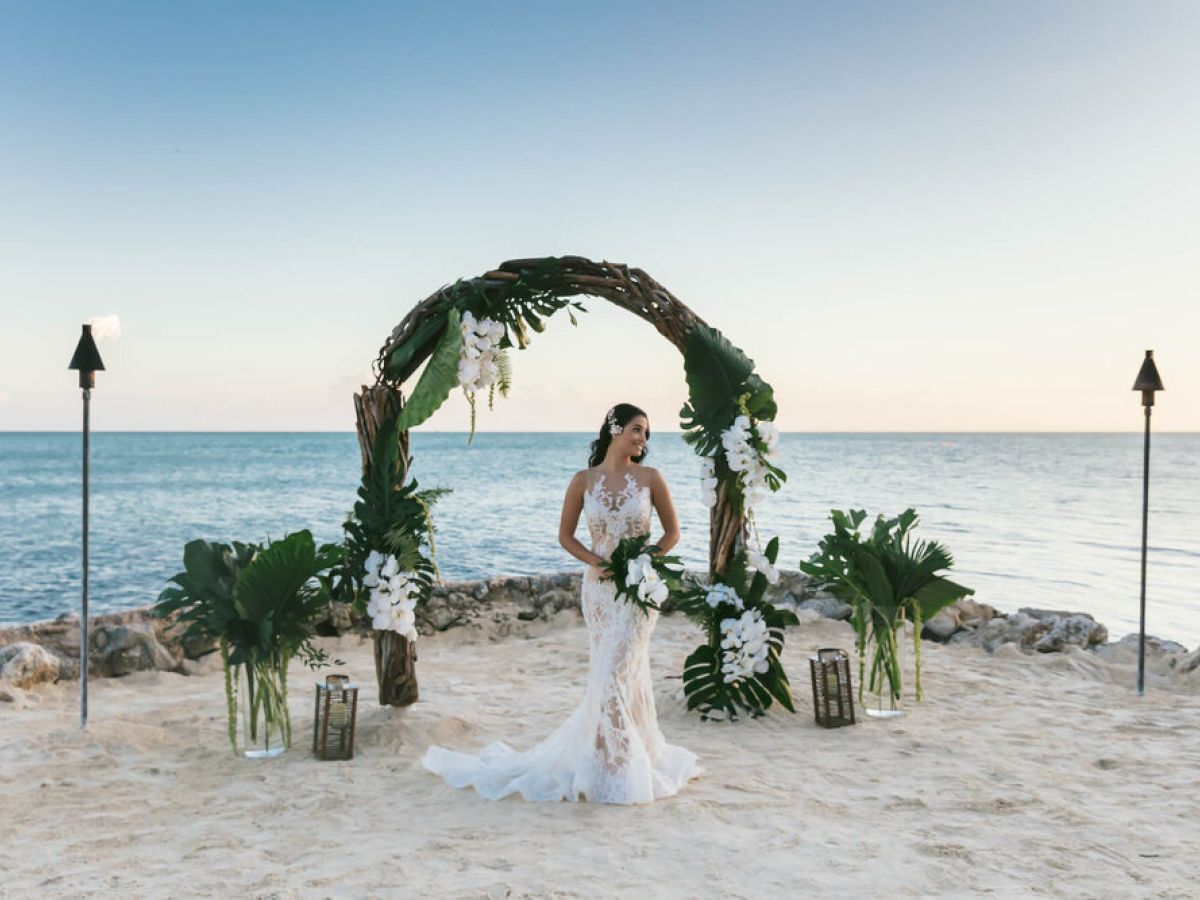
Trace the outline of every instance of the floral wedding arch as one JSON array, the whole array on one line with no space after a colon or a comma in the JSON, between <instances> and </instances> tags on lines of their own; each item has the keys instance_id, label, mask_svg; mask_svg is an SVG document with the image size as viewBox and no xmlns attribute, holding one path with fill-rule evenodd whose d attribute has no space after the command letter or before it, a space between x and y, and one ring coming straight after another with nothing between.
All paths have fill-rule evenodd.
<instances>
[{"instance_id":1,"label":"floral wedding arch","mask_svg":"<svg viewBox=\"0 0 1200 900\"><path fill-rule=\"evenodd\" d=\"M751 360L641 269L569 256L510 260L476 278L456 281L418 303L390 334L375 362L376 383L354 397L364 473L355 512L347 523L348 551L341 574L357 597L371 597L367 608L376 627L376 658L381 704L405 705L417 699L414 664L415 612L429 597L436 574L430 508L439 491L418 491L409 474L408 431L428 419L458 386L470 401L471 436L476 428L476 392L487 389L489 408L497 391L505 396L511 381L510 350L524 348L550 315L565 309L574 325L581 295L605 299L649 322L682 353L690 396L680 413L685 439L701 457L701 487L710 512L709 575L676 598L677 605L703 628L707 640L687 658L683 675L688 707L707 717L736 717L740 711L758 716L776 701L794 713L790 688L780 660L784 627L797 619L764 599L768 584L777 582L778 537L762 545L753 526L753 508L768 492L778 490L787 476L773 463L778 437L773 389L756 374ZM426 360L427 365L405 400L402 388Z\"/></svg>"}]
</instances>

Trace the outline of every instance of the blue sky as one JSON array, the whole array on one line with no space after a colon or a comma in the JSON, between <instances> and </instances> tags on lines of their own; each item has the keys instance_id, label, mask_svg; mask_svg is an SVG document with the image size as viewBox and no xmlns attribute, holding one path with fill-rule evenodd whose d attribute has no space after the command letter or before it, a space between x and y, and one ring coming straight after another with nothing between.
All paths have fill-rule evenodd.
<instances>
[{"instance_id":1,"label":"blue sky","mask_svg":"<svg viewBox=\"0 0 1200 900\"><path fill-rule=\"evenodd\" d=\"M64 367L84 318L118 314L124 334L101 345L109 370L100 377L94 424L105 429L352 429L351 393L394 323L436 287L514 257L571 253L640 265L744 349L776 388L785 430L1125 430L1141 426L1131 384L1145 348L1154 347L1168 389L1155 413L1160 428L1200 431L1200 177L1199 5L1192 3L608 4L0 3L0 429L75 428L79 398ZM686 393L679 356L648 325L594 300L579 329L559 320L514 360L516 388L480 421L485 430L592 430L613 401L640 402L660 429L673 423ZM426 427L464 429L467 404L456 394Z\"/></svg>"}]
</instances>

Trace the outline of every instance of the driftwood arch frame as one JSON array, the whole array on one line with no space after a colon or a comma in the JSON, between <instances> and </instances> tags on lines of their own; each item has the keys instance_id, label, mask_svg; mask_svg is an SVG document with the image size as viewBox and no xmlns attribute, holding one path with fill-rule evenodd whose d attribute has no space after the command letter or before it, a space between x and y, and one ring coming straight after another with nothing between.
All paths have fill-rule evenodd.
<instances>
[{"instance_id":1,"label":"driftwood arch frame","mask_svg":"<svg viewBox=\"0 0 1200 900\"><path fill-rule=\"evenodd\" d=\"M690 707L708 711L719 708L734 716L738 707L757 714L777 700L794 712L787 680L777 659L783 643L783 626L795 618L762 604L765 577L746 570L747 522L739 476L730 470L721 451L723 431L740 418L770 421L776 417L772 389L753 372L753 362L645 271L622 264L570 256L509 260L479 276L444 286L418 303L393 330L374 361L376 383L355 396L356 418L364 473L370 472L377 436L385 423L398 424L398 464L406 478L410 464L409 432L441 405L456 384L453 368L458 358L458 310L472 307L477 318L485 315L506 325L501 347L525 347L529 330L542 331L542 320L563 308L585 309L572 297L594 297L608 301L648 322L683 355L691 394L681 413L688 443L714 463L716 477L715 501L710 508L709 577L713 582L735 580L747 594L746 609L757 606L771 627L772 667L770 674L749 678L743 687L721 687L721 616L743 610L742 606L708 610L702 598L695 601L707 633L707 643L689 658L683 674ZM411 643L393 632L376 634L376 661L381 703L404 706L417 700L415 657ZM427 360L428 365L407 400L402 387ZM771 490L777 490L785 474L769 465ZM776 539L766 551L772 564L779 549Z\"/></svg>"},{"instance_id":2,"label":"driftwood arch frame","mask_svg":"<svg viewBox=\"0 0 1200 900\"><path fill-rule=\"evenodd\" d=\"M689 334L694 326L708 324L642 269L616 263L596 262L577 256L511 259L471 281L481 290L500 292L519 281L523 275L557 262L560 274L560 287L554 291L560 297L590 296L604 299L648 322L682 354L686 353ZM398 415L404 404L402 386L433 352L437 342L436 333L425 338L404 364L389 373L389 359L430 322L439 322L453 299L451 286L444 286L418 303L393 330L374 363L377 380L375 388L366 388L355 397L356 417L364 468L368 466L379 423L388 415ZM710 517L709 568L713 574L722 572L731 552L736 552L746 541L745 517L720 495ZM408 465L408 430L401 435L403 465Z\"/></svg>"}]
</instances>

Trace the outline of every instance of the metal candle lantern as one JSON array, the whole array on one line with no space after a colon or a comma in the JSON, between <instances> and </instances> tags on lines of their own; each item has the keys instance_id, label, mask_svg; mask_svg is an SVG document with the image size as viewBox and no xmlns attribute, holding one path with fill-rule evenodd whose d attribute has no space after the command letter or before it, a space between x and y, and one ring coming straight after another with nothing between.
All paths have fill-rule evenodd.
<instances>
[{"instance_id":1,"label":"metal candle lantern","mask_svg":"<svg viewBox=\"0 0 1200 900\"><path fill-rule=\"evenodd\" d=\"M91 392L95 385L95 372L105 369L91 331L91 325L85 324L68 368L79 372L79 385L82 391L83 404L82 485L82 595L80 625L80 715L81 727L87 727L87 681L89 661L88 610L88 559L89 537L88 509L90 439L90 404Z\"/></svg>"},{"instance_id":2,"label":"metal candle lantern","mask_svg":"<svg viewBox=\"0 0 1200 900\"><path fill-rule=\"evenodd\" d=\"M316 684L313 742L313 754L323 760L353 759L354 739L358 694L358 687L350 683L346 675L328 675L325 684Z\"/></svg>"},{"instance_id":3,"label":"metal candle lantern","mask_svg":"<svg viewBox=\"0 0 1200 900\"><path fill-rule=\"evenodd\" d=\"M818 724L827 728L855 724L849 657L842 649L819 649L816 656L810 657L810 667L815 717Z\"/></svg>"},{"instance_id":4,"label":"metal candle lantern","mask_svg":"<svg viewBox=\"0 0 1200 900\"><path fill-rule=\"evenodd\" d=\"M1145 357L1132 390L1141 392L1145 418L1144 435L1143 498L1141 566L1140 615L1138 673L1138 695L1144 694L1146 594L1147 543L1148 535L1148 503L1151 412L1155 402L1155 392L1165 390L1152 355L1154 350L1145 350Z\"/></svg>"}]
</instances>

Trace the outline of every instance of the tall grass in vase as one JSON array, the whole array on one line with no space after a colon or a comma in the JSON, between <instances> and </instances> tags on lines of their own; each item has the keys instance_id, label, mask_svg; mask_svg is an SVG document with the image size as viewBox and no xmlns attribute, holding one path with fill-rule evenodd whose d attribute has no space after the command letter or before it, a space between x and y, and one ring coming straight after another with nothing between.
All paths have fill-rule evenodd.
<instances>
[{"instance_id":1,"label":"tall grass in vase","mask_svg":"<svg viewBox=\"0 0 1200 900\"><path fill-rule=\"evenodd\" d=\"M224 667L229 741L234 751L253 758L279 755L291 745L292 733L287 698L287 664L298 655L313 669L329 662L328 654L311 644L312 626L324 615L328 606L312 580L333 562L328 548L317 549L310 531L303 530L263 546L237 543L224 544L195 539L184 547L184 571L175 575L156 602L155 611L161 617L176 616L176 624L187 625L182 638L217 642Z\"/></svg>"},{"instance_id":2,"label":"tall grass in vase","mask_svg":"<svg viewBox=\"0 0 1200 900\"><path fill-rule=\"evenodd\" d=\"M918 702L924 698L921 680L921 635L923 624L942 609L975 592L940 575L954 564L948 549L936 541L915 540L911 533L919 519L911 507L893 519L879 515L866 537L859 530L866 517L865 510L831 511L833 530L820 541L818 551L800 565L801 570L851 605L859 664L858 694L860 704L868 714L883 716L902 714L904 672L902 643L905 620L913 623L914 695ZM864 690L872 696L872 703L864 703Z\"/></svg>"}]
</instances>

